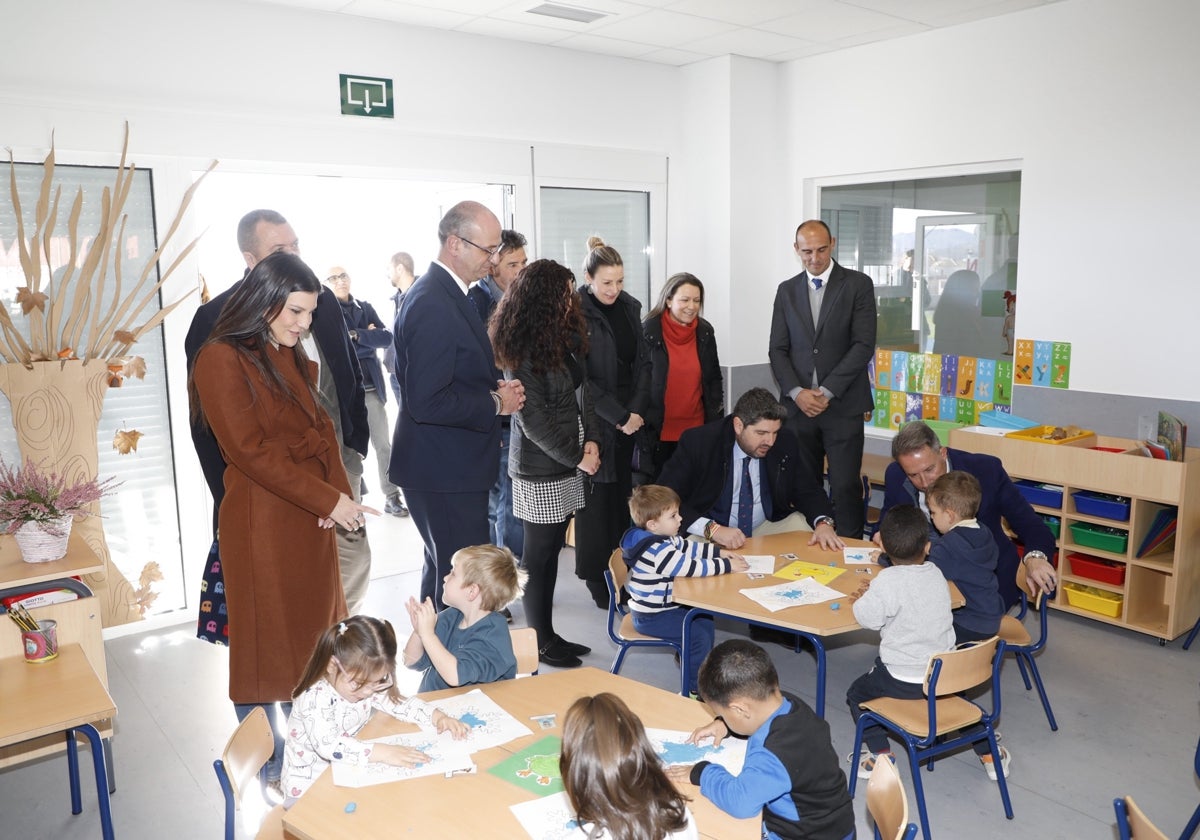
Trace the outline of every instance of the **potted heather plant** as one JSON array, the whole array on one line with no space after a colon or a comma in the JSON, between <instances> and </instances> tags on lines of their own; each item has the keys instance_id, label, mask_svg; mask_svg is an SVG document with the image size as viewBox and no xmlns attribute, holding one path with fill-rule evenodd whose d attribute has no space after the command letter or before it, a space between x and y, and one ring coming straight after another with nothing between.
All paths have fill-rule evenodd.
<instances>
[{"instance_id":1,"label":"potted heather plant","mask_svg":"<svg viewBox=\"0 0 1200 840\"><path fill-rule=\"evenodd\" d=\"M33 563L48 562L62 558L65 554L73 520L91 515L89 507L114 489L114 478L100 481L96 478L71 482L56 472L44 470L40 464L27 459L21 467L15 469L0 458L0 530L15 537L24 560Z\"/></svg>"}]
</instances>

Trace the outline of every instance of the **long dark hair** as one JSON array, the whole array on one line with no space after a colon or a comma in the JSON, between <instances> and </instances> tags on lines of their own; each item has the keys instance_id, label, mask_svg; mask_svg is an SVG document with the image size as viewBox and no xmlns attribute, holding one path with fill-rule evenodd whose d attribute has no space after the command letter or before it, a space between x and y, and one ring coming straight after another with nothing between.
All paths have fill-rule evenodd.
<instances>
[{"instance_id":1,"label":"long dark hair","mask_svg":"<svg viewBox=\"0 0 1200 840\"><path fill-rule=\"evenodd\" d=\"M373 678L381 670L386 671L393 681L387 692L391 699L399 701L401 697L395 684L395 667L398 645L394 629L388 621L365 615L354 615L324 630L291 697L296 698L326 676L331 660L336 657L349 677L364 683Z\"/></svg>"},{"instance_id":2,"label":"long dark hair","mask_svg":"<svg viewBox=\"0 0 1200 840\"><path fill-rule=\"evenodd\" d=\"M534 372L540 374L563 367L567 355L573 352L586 352L586 325L581 311L573 274L569 269L551 260L541 259L529 264L513 282L502 298L490 322L490 335L497 363L504 369L514 370L527 361Z\"/></svg>"},{"instance_id":3,"label":"long dark hair","mask_svg":"<svg viewBox=\"0 0 1200 840\"><path fill-rule=\"evenodd\" d=\"M639 719L618 696L602 692L592 697L580 697L568 710L564 722L560 767L563 784L579 822L592 823L605 830L610 840L659 840L667 834L684 828L687 820L685 798L668 779Z\"/></svg>"},{"instance_id":4,"label":"long dark hair","mask_svg":"<svg viewBox=\"0 0 1200 840\"><path fill-rule=\"evenodd\" d=\"M272 392L303 406L267 353L271 338L270 324L281 312L290 294L294 292L321 293L322 286L314 273L297 255L277 251L257 263L226 302L205 345L219 341L230 345L254 365ZM298 342L292 349L297 366L315 399L316 392L303 347ZM192 377L189 377L189 392L193 409L193 422L206 426L202 405Z\"/></svg>"},{"instance_id":5,"label":"long dark hair","mask_svg":"<svg viewBox=\"0 0 1200 840\"><path fill-rule=\"evenodd\" d=\"M670 301L682 285L692 285L699 289L700 295L700 311L702 315L705 292L703 284L694 274L686 272L680 272L669 277L654 308L646 316L645 321L650 322L660 318L669 307Z\"/></svg>"}]
</instances>

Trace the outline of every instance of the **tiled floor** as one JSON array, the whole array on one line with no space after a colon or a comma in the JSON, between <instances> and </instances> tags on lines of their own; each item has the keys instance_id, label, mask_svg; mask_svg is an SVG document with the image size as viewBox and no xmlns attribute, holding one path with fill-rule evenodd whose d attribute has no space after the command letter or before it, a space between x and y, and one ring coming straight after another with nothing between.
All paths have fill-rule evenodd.
<instances>
[{"instance_id":1,"label":"tiled floor","mask_svg":"<svg viewBox=\"0 0 1200 840\"><path fill-rule=\"evenodd\" d=\"M1055 612L1052 616L1051 643L1039 660L1061 728L1051 734L1035 692L1026 692L1011 661L1004 669L1002 732L1013 757L1010 784L1016 819L1006 822L997 791L970 753L942 761L924 779L933 832L939 838L1115 838L1112 798L1129 793L1170 837L1178 835L1200 798L1192 766L1200 720L1197 688L1200 648L1182 652L1179 641L1161 648L1154 639ZM118 790L111 801L119 839L211 840L222 831L222 803L211 765L236 723L226 696L226 651L195 640L188 624L112 639L107 644L111 691L120 709L114 746ZM84 765L84 813L70 816L65 761L60 757L0 772L0 837L27 840L69 840L99 835L94 785L88 786L90 762ZM395 520L372 531L375 554L392 554L385 568L396 573L373 580L366 611L391 619L402 636L409 631L402 602L417 588L415 536L406 520ZM845 756L851 749L854 731L842 699L845 687L871 664L876 651L872 634L862 632L829 640L828 716L836 749ZM564 553L556 610L558 632L595 648L584 664L608 669L613 651L604 633L604 617L572 574L571 549ZM622 674L668 689L676 688L677 671L666 652L634 652L627 658ZM811 701L815 667L810 655L770 646L785 688ZM871 837L861 788L855 806L861 839ZM743 626L718 624L718 639L745 632ZM519 604L513 609L518 625L522 620Z\"/></svg>"}]
</instances>

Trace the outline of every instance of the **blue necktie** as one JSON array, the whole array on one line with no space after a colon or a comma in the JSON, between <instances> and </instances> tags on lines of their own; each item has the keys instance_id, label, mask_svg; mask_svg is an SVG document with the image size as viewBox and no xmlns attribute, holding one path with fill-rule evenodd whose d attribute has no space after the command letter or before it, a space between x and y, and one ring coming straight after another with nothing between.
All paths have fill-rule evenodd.
<instances>
[{"instance_id":1,"label":"blue necktie","mask_svg":"<svg viewBox=\"0 0 1200 840\"><path fill-rule=\"evenodd\" d=\"M823 282L819 277L812 277L811 281L815 290L820 290Z\"/></svg>"},{"instance_id":2,"label":"blue necktie","mask_svg":"<svg viewBox=\"0 0 1200 840\"><path fill-rule=\"evenodd\" d=\"M744 535L750 536L753 528L754 518L754 496L750 470L751 456L745 456L743 460L743 466L739 496L738 527Z\"/></svg>"}]
</instances>

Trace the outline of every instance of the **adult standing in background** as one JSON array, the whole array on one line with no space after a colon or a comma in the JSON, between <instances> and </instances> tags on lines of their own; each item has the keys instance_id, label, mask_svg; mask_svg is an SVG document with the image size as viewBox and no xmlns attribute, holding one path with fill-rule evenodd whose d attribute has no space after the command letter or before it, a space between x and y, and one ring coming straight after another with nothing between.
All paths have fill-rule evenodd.
<instances>
[{"instance_id":1,"label":"adult standing in background","mask_svg":"<svg viewBox=\"0 0 1200 840\"><path fill-rule=\"evenodd\" d=\"M321 288L309 330L301 339L308 358L318 364L318 391L323 407L333 420L348 481L357 502L370 434L361 372L334 293ZM185 339L185 351L189 374L200 348L209 337L228 300L236 293L258 262L279 251L299 256L299 238L282 214L265 208L249 212L238 222L237 241L247 267L242 279L197 310ZM364 529L349 530L336 526L339 563L348 606L356 613L367 592L372 553ZM214 502L214 538L216 530L216 519L225 492L224 477L226 462L209 428L192 425L192 439Z\"/></svg>"},{"instance_id":2,"label":"adult standing in background","mask_svg":"<svg viewBox=\"0 0 1200 840\"><path fill-rule=\"evenodd\" d=\"M701 316L704 300L704 285L692 274L684 272L671 276L662 290L658 303L645 318L644 330L651 361L651 374L646 423L655 438L652 464L641 470L652 483L675 449L682 431L722 418L724 409L723 381L713 327Z\"/></svg>"},{"instance_id":3,"label":"adult standing in background","mask_svg":"<svg viewBox=\"0 0 1200 840\"><path fill-rule=\"evenodd\" d=\"M587 374L595 410L601 421L600 442L601 465L589 484L585 507L575 518L576 574L585 582L597 606L607 610L609 597L603 574L610 556L630 522L627 501L632 489L632 462L635 443L634 436L642 427L649 400L650 361L642 328L640 302L623 290L624 270L621 255L598 237L590 237L584 265L585 282L580 288L581 303L588 329Z\"/></svg>"},{"instance_id":4,"label":"adult standing in background","mask_svg":"<svg viewBox=\"0 0 1200 840\"><path fill-rule=\"evenodd\" d=\"M325 282L338 299L351 343L354 349L362 374L370 433L371 445L375 450L380 488L385 497L385 513L397 516L408 516L408 511L399 498L399 490L387 477L391 454L391 429L386 410L386 388L377 351L392 345L392 334L369 302L355 299L351 293L351 277L342 265L329 268Z\"/></svg>"},{"instance_id":5,"label":"adult standing in background","mask_svg":"<svg viewBox=\"0 0 1200 840\"><path fill-rule=\"evenodd\" d=\"M396 252L389 261L388 278L391 285L396 290L391 297L394 306L392 322L393 326L399 313L405 294L415 281L414 263L411 255L405 252ZM399 385L395 371L395 352L394 343L389 343L385 350L383 362L392 390L398 402L400 397Z\"/></svg>"},{"instance_id":6,"label":"adult standing in background","mask_svg":"<svg viewBox=\"0 0 1200 840\"><path fill-rule=\"evenodd\" d=\"M497 479L489 494L488 517L491 542L500 547L506 547L520 559L523 555L524 534L522 522L513 514L512 483L508 469L511 423L511 418L505 415L501 422L501 433L499 469ZM472 285L467 295L475 306L486 329L494 310L510 286L528 263L525 250L526 238L517 231L501 230L501 247L498 258L489 275Z\"/></svg>"},{"instance_id":7,"label":"adult standing in background","mask_svg":"<svg viewBox=\"0 0 1200 840\"><path fill-rule=\"evenodd\" d=\"M825 222L818 219L803 222L796 230L794 248L806 270L780 284L775 298L769 344L769 357L772 371L781 389L780 399L789 409L789 426L820 475L827 462L838 535L861 539L865 525L862 494L861 469L864 438L864 414L873 410L873 397L866 367L874 355L877 325L874 286L868 275L842 267L832 259L836 242Z\"/></svg>"},{"instance_id":8,"label":"adult standing in background","mask_svg":"<svg viewBox=\"0 0 1200 840\"><path fill-rule=\"evenodd\" d=\"M443 578L450 573L452 556L460 547L488 543L487 496L496 479L500 440L500 417L517 411L524 404L524 390L519 380L501 381L485 329L467 295L469 284L489 274L500 249L500 222L483 204L464 200L450 209L438 224L439 257L406 293L395 327L396 372L400 387L399 416L394 436L390 478L400 486L426 549L419 600L432 598L439 611L444 607L442 596Z\"/></svg>"},{"instance_id":9,"label":"adult standing in background","mask_svg":"<svg viewBox=\"0 0 1200 840\"><path fill-rule=\"evenodd\" d=\"M300 344L311 323L322 285L311 270L293 253L275 253L258 262L242 284L230 295L212 332L197 354L189 382L193 426L211 431L229 465L224 469L225 494L218 511L230 623L229 695L241 720L258 704L273 712L275 702L288 702L321 631L347 614L333 525L360 532L367 508L355 502L338 454L338 440L332 419L321 406L316 389L316 368ZM281 740L276 728L276 752L266 771L267 784L280 778Z\"/></svg>"},{"instance_id":10,"label":"adult standing in background","mask_svg":"<svg viewBox=\"0 0 1200 840\"><path fill-rule=\"evenodd\" d=\"M594 413L583 360L587 347L585 326L570 270L550 260L537 260L521 273L505 294L491 322L490 332L496 357L508 377L516 377L525 385L526 403L513 417L509 471L512 476L514 510L524 524L524 564L528 574L523 600L527 622L537 633L540 662L556 667L577 667L583 663L579 657L591 652L588 647L566 641L555 633L552 619L554 591L569 518L584 504L585 476L595 474L600 465L599 422Z\"/></svg>"}]
</instances>

